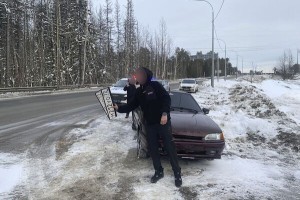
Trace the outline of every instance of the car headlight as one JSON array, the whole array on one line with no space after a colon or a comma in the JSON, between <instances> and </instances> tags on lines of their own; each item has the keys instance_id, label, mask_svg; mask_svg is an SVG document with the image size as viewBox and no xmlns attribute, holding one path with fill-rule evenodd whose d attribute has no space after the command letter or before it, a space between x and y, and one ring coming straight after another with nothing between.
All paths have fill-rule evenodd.
<instances>
[{"instance_id":1,"label":"car headlight","mask_svg":"<svg viewBox=\"0 0 300 200\"><path fill-rule=\"evenodd\" d=\"M223 133L214 133L210 134L207 134L205 138L203 139L208 141L211 140L224 140L224 136Z\"/></svg>"}]
</instances>

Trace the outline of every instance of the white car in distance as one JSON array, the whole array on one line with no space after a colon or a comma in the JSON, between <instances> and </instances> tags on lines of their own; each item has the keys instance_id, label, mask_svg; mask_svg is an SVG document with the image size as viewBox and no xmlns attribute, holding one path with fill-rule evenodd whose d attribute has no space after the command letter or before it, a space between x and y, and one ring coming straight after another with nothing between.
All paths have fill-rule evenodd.
<instances>
[{"instance_id":1,"label":"white car in distance","mask_svg":"<svg viewBox=\"0 0 300 200\"><path fill-rule=\"evenodd\" d=\"M183 79L180 84L179 89L180 90L188 92L192 92L196 93L199 89L199 86L196 80L197 79Z\"/></svg>"},{"instance_id":2,"label":"white car in distance","mask_svg":"<svg viewBox=\"0 0 300 200\"><path fill-rule=\"evenodd\" d=\"M128 84L128 78L123 78L118 81L114 85L110 87L112 99L114 103L122 104L126 104L127 102L127 93L128 92L124 91L124 87Z\"/></svg>"}]
</instances>

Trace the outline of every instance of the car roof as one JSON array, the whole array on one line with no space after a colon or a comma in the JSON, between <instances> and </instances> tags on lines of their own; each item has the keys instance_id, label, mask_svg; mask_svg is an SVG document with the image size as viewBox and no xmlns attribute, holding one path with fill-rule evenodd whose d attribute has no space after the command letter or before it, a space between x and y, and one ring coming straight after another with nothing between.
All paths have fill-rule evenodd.
<instances>
[{"instance_id":1,"label":"car roof","mask_svg":"<svg viewBox=\"0 0 300 200\"><path fill-rule=\"evenodd\" d=\"M123 79L119 79L122 80L128 80L128 78L121 78Z\"/></svg>"}]
</instances>

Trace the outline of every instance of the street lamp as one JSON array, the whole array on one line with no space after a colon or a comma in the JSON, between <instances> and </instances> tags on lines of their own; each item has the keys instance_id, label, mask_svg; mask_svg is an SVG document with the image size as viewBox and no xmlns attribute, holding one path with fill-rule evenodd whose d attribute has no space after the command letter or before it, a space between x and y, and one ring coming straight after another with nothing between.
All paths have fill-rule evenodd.
<instances>
[{"instance_id":1,"label":"street lamp","mask_svg":"<svg viewBox=\"0 0 300 200\"><path fill-rule=\"evenodd\" d=\"M224 78L226 82L227 74L227 46L225 41L221 39L217 39L220 41L224 43L225 47L225 78Z\"/></svg>"},{"instance_id":2,"label":"street lamp","mask_svg":"<svg viewBox=\"0 0 300 200\"><path fill-rule=\"evenodd\" d=\"M214 87L214 72L215 74L214 70L215 72L214 67L214 19L215 21L214 14L214 9L211 3L205 0L194 0L196 1L200 1L205 2L210 5L210 6L212 10L212 66L211 81L211 86Z\"/></svg>"}]
</instances>

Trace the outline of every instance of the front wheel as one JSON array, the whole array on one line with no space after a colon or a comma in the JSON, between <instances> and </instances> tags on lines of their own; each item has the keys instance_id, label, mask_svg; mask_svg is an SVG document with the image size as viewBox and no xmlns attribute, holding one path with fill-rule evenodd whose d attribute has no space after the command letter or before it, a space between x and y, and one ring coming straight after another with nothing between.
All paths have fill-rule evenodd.
<instances>
[{"instance_id":1,"label":"front wheel","mask_svg":"<svg viewBox=\"0 0 300 200\"><path fill-rule=\"evenodd\" d=\"M148 158L149 156L149 155L144 149L142 143L142 137L141 133L140 128L138 128L137 133L137 157L138 159L143 158Z\"/></svg>"}]
</instances>

